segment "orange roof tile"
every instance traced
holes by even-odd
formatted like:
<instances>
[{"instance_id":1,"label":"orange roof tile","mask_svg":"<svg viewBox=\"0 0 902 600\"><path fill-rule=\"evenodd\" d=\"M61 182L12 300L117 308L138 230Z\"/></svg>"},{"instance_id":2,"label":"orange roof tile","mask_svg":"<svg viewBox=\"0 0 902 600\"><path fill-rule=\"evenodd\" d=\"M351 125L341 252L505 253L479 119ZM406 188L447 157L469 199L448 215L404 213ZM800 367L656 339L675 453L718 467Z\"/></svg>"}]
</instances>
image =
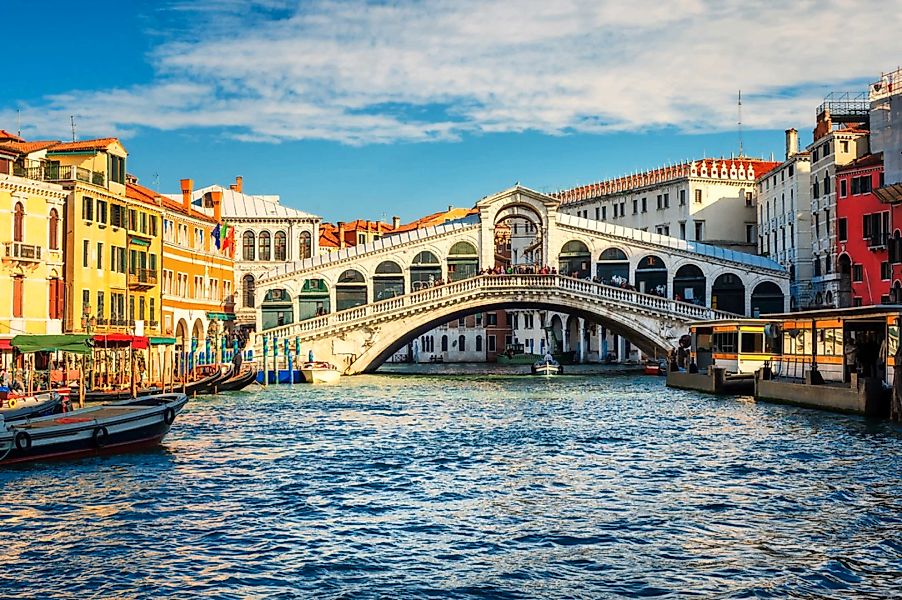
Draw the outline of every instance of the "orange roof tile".
<instances>
[{"instance_id":1,"label":"orange roof tile","mask_svg":"<svg viewBox=\"0 0 902 600\"><path fill-rule=\"evenodd\" d=\"M12 151L22 154L27 154L57 145L60 142L56 140L44 140L42 141L22 142L8 141L0 142L0 147Z\"/></svg>"},{"instance_id":2,"label":"orange roof tile","mask_svg":"<svg viewBox=\"0 0 902 600\"><path fill-rule=\"evenodd\" d=\"M7 141L22 142L26 141L23 138L8 131L0 128L0 140Z\"/></svg>"},{"instance_id":3,"label":"orange roof tile","mask_svg":"<svg viewBox=\"0 0 902 600\"><path fill-rule=\"evenodd\" d=\"M118 138L112 137L101 138L71 142L59 143L50 150L56 152L88 150L106 150L112 143L119 142Z\"/></svg>"}]
</instances>

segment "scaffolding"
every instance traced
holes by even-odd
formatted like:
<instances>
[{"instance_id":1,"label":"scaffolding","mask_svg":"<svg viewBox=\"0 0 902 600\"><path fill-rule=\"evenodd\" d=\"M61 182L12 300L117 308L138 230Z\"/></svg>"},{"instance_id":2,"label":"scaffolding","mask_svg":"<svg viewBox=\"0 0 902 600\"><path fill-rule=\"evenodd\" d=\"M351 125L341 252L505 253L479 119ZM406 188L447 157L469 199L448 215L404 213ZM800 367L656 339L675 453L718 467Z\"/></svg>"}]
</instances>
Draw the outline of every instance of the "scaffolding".
<instances>
[{"instance_id":1,"label":"scaffolding","mask_svg":"<svg viewBox=\"0 0 902 600\"><path fill-rule=\"evenodd\" d=\"M877 101L885 99L894 94L899 93L902 88L902 67L899 67L894 71L882 74L880 80L869 85L869 99L872 101Z\"/></svg>"}]
</instances>

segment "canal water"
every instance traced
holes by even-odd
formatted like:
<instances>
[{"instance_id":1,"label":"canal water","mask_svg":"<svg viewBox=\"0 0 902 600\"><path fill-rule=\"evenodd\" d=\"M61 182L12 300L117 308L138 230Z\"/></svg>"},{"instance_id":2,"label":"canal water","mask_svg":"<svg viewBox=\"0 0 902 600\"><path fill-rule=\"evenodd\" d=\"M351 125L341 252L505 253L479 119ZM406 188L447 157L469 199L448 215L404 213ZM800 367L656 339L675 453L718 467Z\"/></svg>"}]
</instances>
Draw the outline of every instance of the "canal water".
<instances>
[{"instance_id":1,"label":"canal water","mask_svg":"<svg viewBox=\"0 0 902 600\"><path fill-rule=\"evenodd\" d=\"M578 373L551 380L487 372L449 376L450 366L437 365L415 374L383 374L347 378L340 387L286 386L191 401L160 449L132 455L33 465L0 471L0 598L344 598L373 597L596 598L641 596L877 598L898 597L902 572L902 429L856 417L667 390L659 378Z\"/></svg>"}]
</instances>

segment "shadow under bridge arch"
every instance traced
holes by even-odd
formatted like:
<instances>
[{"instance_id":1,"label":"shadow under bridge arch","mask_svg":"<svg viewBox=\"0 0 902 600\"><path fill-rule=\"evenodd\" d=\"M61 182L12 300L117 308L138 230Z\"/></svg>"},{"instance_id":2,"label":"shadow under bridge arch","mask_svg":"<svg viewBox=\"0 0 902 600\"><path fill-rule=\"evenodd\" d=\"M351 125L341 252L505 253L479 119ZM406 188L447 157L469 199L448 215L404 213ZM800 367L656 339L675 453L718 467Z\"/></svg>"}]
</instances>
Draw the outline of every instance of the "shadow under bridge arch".
<instances>
[{"instance_id":1,"label":"shadow under bridge arch","mask_svg":"<svg viewBox=\"0 0 902 600\"><path fill-rule=\"evenodd\" d=\"M601 325L610 331L623 337L647 354L666 353L673 347L675 340L670 331L652 316L640 318L630 311L625 311L613 305L589 305L574 298L564 296L551 300L529 300L502 298L480 298L453 304L419 314L399 322L383 325L373 337L369 346L351 362L348 368L349 373L373 372L394 354L413 340L441 325L472 314L517 309L527 309L566 313Z\"/></svg>"}]
</instances>

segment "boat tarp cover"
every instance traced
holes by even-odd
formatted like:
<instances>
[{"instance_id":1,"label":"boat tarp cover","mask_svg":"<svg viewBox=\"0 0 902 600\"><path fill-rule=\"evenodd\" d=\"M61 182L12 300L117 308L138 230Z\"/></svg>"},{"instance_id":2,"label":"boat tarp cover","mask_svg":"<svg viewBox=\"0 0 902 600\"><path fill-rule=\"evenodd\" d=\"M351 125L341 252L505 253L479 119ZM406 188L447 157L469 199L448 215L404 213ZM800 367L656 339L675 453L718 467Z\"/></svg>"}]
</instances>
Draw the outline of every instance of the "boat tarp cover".
<instances>
[{"instance_id":1,"label":"boat tarp cover","mask_svg":"<svg viewBox=\"0 0 902 600\"><path fill-rule=\"evenodd\" d=\"M23 353L29 353L45 351L58 351L76 354L88 354L92 353L92 346L88 344L92 336L73 334L67 335L17 335L12 340L12 345Z\"/></svg>"}]
</instances>

